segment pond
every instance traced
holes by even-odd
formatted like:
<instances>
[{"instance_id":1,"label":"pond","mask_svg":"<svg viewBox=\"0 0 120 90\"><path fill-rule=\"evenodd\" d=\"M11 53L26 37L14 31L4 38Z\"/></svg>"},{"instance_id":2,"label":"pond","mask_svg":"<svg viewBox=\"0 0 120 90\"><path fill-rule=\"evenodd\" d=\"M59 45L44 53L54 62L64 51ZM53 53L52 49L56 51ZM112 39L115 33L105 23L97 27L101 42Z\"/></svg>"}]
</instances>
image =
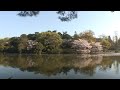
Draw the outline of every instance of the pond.
<instances>
[{"instance_id":1,"label":"pond","mask_svg":"<svg viewBox=\"0 0 120 90\"><path fill-rule=\"evenodd\" d=\"M120 56L112 56L94 55L77 55L67 54L65 55L38 55L40 56L34 55L0 55L0 79L39 79L120 79L120 70L119 72L120 66Z\"/></svg>"}]
</instances>

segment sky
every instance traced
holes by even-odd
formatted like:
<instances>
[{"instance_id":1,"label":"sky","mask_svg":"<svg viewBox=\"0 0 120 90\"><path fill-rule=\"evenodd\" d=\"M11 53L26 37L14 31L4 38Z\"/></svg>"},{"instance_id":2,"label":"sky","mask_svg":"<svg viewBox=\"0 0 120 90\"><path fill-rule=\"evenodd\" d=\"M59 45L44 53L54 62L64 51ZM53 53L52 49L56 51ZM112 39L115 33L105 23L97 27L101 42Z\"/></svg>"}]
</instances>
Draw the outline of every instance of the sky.
<instances>
[{"instance_id":1,"label":"sky","mask_svg":"<svg viewBox=\"0 0 120 90\"><path fill-rule=\"evenodd\" d=\"M58 18L59 15L55 13L57 12L55 11L41 11L39 15L34 17L21 17L16 14L20 11L0 11L0 38L10 37L14 37L19 36L22 34L32 34L36 32L42 32L50 30L56 30L62 33L63 32L67 31L69 35L74 35L75 30L78 34L79 33L86 30L92 30L95 34L96 37L103 34L105 35L109 35L113 36L115 35L115 31L117 31L117 34L120 35L120 12L118 11L113 12L113 13L109 11L78 11L78 18L73 20L69 22L61 22Z\"/></svg>"}]
</instances>

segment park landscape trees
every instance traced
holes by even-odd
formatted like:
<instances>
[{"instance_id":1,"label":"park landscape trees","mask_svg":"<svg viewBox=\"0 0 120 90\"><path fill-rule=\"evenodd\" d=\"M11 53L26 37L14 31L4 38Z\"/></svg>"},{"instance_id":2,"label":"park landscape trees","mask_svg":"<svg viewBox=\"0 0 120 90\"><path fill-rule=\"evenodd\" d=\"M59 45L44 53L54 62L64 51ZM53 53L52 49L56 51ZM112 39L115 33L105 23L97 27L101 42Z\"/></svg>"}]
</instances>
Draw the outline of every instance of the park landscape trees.
<instances>
[{"instance_id":1,"label":"park landscape trees","mask_svg":"<svg viewBox=\"0 0 120 90\"><path fill-rule=\"evenodd\" d=\"M27 34L29 35L23 34L19 37L12 37L6 40L7 39L1 39L0 42L0 52L17 53L21 53L19 54L26 53L34 53L38 54L45 53L81 53L95 53L103 51L106 51L110 49L112 50L116 50L116 48L119 48L120 40L120 39L117 38L117 36L115 36L116 40L112 40L110 36L103 36L99 38L97 38L94 36L94 32L91 30L87 30L83 32L77 33L75 30L75 34L72 36L70 35L66 32L60 33L62 32L57 32L55 29L54 31L48 30L50 31L42 32L35 32L35 34ZM76 18L77 18L77 11L56 11L56 12L59 16L58 18L62 21L70 21ZM25 17L26 16L36 16L41 12L39 11L19 11L18 15L21 16Z\"/></svg>"},{"instance_id":2,"label":"park landscape trees","mask_svg":"<svg viewBox=\"0 0 120 90\"><path fill-rule=\"evenodd\" d=\"M94 35L94 32L91 30L87 30L78 34L75 32L76 33L72 36L70 35L66 32L60 33L62 32L57 32L56 30L50 31L52 30L49 30L45 32L36 32L33 34L27 34L29 35L23 34L19 37L12 37L8 39L1 39L0 42L0 52L9 53L17 53L21 54L25 53L32 54L52 54L72 53L76 54L91 53L98 53L104 51L110 50L111 48L112 47L116 45L112 39L110 39L110 36L101 36L100 38L96 38ZM118 41L118 45L120 41L120 39L119 38Z\"/></svg>"}]
</instances>

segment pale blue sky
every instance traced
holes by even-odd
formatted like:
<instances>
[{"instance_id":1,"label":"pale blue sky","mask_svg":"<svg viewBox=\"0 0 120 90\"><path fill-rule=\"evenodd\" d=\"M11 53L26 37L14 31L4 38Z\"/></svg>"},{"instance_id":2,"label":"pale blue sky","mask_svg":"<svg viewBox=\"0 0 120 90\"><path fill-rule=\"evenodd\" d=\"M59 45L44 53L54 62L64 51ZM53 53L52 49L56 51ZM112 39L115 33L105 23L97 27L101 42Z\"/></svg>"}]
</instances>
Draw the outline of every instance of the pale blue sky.
<instances>
[{"instance_id":1,"label":"pale blue sky","mask_svg":"<svg viewBox=\"0 0 120 90\"><path fill-rule=\"evenodd\" d=\"M119 35L120 27L120 12L117 11L113 13L109 11L80 11L78 14L78 19L73 20L70 22L61 22L58 18L58 13L57 15L55 11L41 11L40 15L39 15L36 17L21 17L17 16L18 11L0 11L0 38L8 37L19 36L24 33L25 34L27 34L37 32L41 32L51 30L56 30L61 32L66 31L71 35L73 35L76 30L78 34L79 33L86 30L91 30L95 32L95 36L98 36L102 34L109 35L114 35L114 31L118 31L118 35Z\"/></svg>"}]
</instances>

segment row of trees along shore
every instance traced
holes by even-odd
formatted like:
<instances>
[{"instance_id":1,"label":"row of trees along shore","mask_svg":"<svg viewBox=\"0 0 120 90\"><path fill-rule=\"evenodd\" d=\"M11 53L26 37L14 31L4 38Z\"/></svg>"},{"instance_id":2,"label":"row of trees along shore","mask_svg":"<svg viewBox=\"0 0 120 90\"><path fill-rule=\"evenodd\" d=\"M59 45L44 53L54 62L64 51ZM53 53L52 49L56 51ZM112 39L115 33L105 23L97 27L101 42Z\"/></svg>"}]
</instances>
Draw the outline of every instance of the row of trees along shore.
<instances>
[{"instance_id":1,"label":"row of trees along shore","mask_svg":"<svg viewBox=\"0 0 120 90\"><path fill-rule=\"evenodd\" d=\"M66 32L60 33L62 32L57 32L56 30L52 31L49 30L49 31L38 33L40 32L36 32L33 34L27 34L29 35L23 34L19 37L15 37L0 39L0 52L3 53L9 53L30 54L77 54L94 53L100 53L114 50L119 50L120 46L120 37L119 39L116 35L112 40L110 36L101 35L99 38L97 38L94 36L94 32L90 30L85 31L78 34L76 31L73 36L70 35Z\"/></svg>"}]
</instances>

